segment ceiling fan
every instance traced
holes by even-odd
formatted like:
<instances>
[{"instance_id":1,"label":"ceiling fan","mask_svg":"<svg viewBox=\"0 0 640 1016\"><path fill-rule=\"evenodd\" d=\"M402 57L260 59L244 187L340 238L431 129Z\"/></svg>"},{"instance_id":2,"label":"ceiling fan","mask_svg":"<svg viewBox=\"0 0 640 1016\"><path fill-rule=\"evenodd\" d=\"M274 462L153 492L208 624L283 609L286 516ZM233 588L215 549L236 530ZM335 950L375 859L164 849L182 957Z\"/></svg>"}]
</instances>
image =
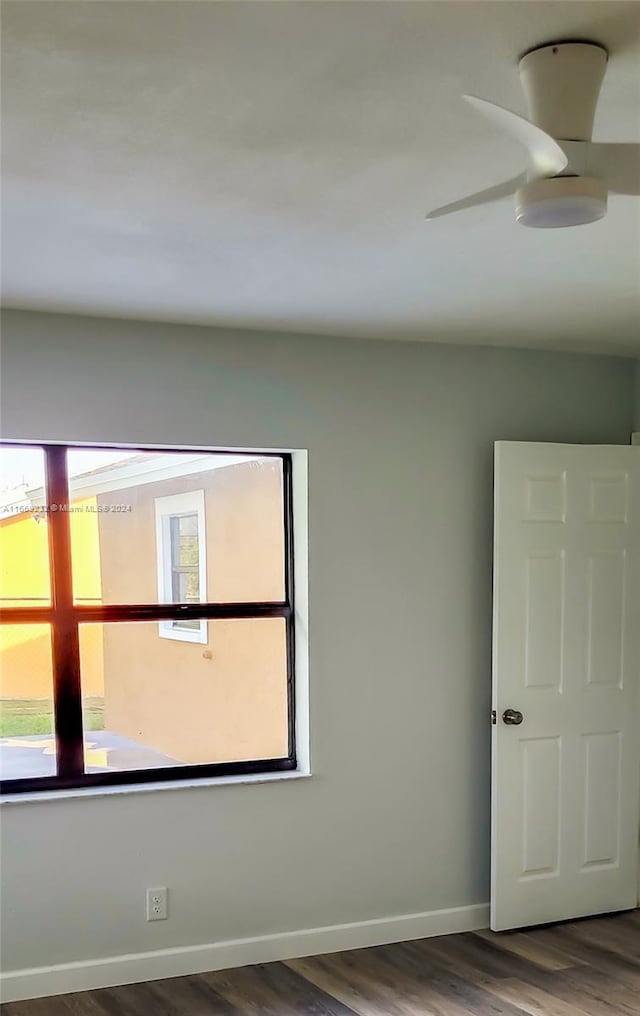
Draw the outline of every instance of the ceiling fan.
<instances>
[{"instance_id":1,"label":"ceiling fan","mask_svg":"<svg viewBox=\"0 0 640 1016\"><path fill-rule=\"evenodd\" d=\"M425 217L429 220L515 195L516 222L529 227L564 227L595 222L606 214L608 192L640 196L640 143L599 143L591 140L595 110L608 59L607 49L597 43L561 41L535 48L523 55L519 62L520 77L528 106L529 120L488 100L469 95L463 96L475 109L528 149L530 164L528 170L509 180L433 210Z\"/></svg>"}]
</instances>

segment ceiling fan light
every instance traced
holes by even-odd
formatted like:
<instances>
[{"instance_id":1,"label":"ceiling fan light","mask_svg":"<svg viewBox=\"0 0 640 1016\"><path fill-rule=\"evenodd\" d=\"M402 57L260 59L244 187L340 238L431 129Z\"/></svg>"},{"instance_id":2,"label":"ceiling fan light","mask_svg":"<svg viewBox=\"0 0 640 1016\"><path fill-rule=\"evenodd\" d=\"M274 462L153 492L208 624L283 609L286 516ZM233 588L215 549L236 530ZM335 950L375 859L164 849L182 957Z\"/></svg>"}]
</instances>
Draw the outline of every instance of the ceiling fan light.
<instances>
[{"instance_id":1,"label":"ceiling fan light","mask_svg":"<svg viewBox=\"0 0 640 1016\"><path fill-rule=\"evenodd\" d=\"M521 225L537 228L555 228L581 225L600 220L607 212L607 187L603 181L595 177L565 176L531 181L516 192L516 220Z\"/></svg>"}]
</instances>

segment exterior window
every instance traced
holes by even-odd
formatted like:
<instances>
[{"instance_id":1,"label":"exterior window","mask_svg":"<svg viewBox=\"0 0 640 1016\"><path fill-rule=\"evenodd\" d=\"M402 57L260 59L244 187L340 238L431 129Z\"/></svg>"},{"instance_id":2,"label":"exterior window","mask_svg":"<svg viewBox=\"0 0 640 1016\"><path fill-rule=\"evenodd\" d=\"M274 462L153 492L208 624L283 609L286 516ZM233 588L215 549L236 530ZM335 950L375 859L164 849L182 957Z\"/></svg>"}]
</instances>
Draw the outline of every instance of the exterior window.
<instances>
[{"instance_id":1,"label":"exterior window","mask_svg":"<svg viewBox=\"0 0 640 1016\"><path fill-rule=\"evenodd\" d=\"M294 678L293 530L291 456L283 453L142 449L0 443L0 791L8 793L282 771L296 769Z\"/></svg>"},{"instance_id":2,"label":"exterior window","mask_svg":"<svg viewBox=\"0 0 640 1016\"><path fill-rule=\"evenodd\" d=\"M155 509L158 571L158 590L160 603L172 603L196 604L206 600L205 498L204 490L197 490L179 495L155 499ZM174 619L159 623L159 632L162 637L198 643L207 643L207 622L203 619Z\"/></svg>"}]
</instances>

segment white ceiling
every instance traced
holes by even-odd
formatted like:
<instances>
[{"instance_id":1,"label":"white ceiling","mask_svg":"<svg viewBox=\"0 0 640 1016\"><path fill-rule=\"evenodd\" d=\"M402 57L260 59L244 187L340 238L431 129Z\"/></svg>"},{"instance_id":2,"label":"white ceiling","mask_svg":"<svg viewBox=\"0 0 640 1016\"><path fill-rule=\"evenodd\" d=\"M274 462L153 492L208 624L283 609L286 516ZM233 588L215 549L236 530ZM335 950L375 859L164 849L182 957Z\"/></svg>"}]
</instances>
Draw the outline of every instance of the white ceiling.
<instances>
[{"instance_id":1,"label":"white ceiling","mask_svg":"<svg viewBox=\"0 0 640 1016\"><path fill-rule=\"evenodd\" d=\"M611 56L596 119L595 139L640 142L640 4L612 2L238 2L4 2L2 6L3 198L3 282L5 305L350 336L488 343L640 353L640 199L613 196L605 220L576 229L537 231L515 225L510 200L426 224L424 211L514 175L524 166L521 150L460 101L466 90L526 113L516 67L520 52L556 38L589 38L607 45Z\"/></svg>"}]
</instances>

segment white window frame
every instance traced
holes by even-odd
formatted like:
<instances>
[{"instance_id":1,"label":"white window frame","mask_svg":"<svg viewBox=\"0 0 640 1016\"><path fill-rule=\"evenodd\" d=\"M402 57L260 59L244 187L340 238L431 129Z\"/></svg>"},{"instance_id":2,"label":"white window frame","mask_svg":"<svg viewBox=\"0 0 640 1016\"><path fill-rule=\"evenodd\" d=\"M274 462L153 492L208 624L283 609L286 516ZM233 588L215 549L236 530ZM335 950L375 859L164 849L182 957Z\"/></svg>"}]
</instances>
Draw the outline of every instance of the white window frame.
<instances>
[{"instance_id":1,"label":"white window frame","mask_svg":"<svg viewBox=\"0 0 640 1016\"><path fill-rule=\"evenodd\" d=\"M205 516L205 491L201 489L179 494L155 498L155 509L158 595L159 603L172 603L170 523L171 517L196 514L198 529L199 579L200 598L202 602L206 602L206 539ZM191 630L176 628L177 620L164 620L159 622L159 637L179 641L206 644L208 640L207 619L199 619L199 628Z\"/></svg>"}]
</instances>

